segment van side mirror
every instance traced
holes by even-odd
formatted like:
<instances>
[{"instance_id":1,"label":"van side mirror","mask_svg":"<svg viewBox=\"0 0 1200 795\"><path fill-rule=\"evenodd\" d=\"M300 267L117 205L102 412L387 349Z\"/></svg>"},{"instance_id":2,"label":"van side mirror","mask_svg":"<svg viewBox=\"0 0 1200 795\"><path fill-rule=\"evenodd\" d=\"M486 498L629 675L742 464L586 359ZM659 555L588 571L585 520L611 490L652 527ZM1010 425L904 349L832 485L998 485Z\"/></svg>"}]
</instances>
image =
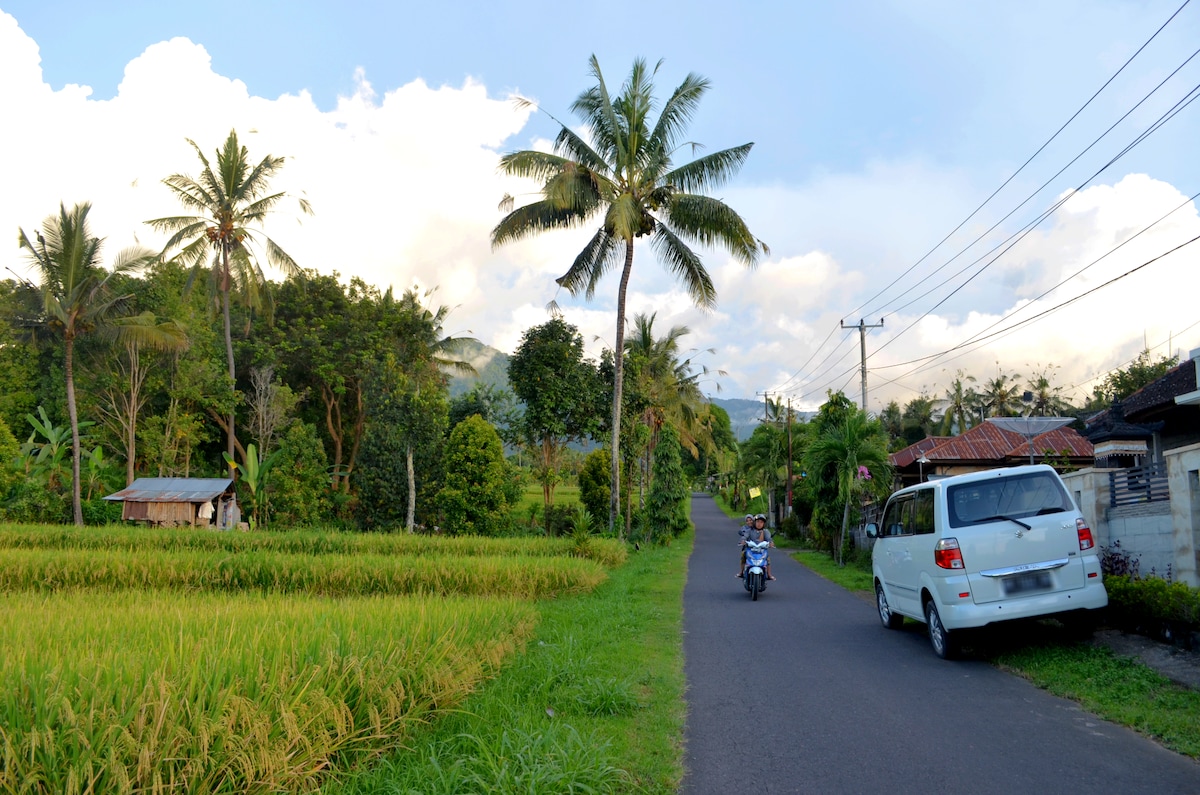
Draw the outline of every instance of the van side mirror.
<instances>
[{"instance_id":1,"label":"van side mirror","mask_svg":"<svg viewBox=\"0 0 1200 795\"><path fill-rule=\"evenodd\" d=\"M877 524L873 523L868 523L865 527L866 536L871 539L876 539L878 536L878 528Z\"/></svg>"}]
</instances>

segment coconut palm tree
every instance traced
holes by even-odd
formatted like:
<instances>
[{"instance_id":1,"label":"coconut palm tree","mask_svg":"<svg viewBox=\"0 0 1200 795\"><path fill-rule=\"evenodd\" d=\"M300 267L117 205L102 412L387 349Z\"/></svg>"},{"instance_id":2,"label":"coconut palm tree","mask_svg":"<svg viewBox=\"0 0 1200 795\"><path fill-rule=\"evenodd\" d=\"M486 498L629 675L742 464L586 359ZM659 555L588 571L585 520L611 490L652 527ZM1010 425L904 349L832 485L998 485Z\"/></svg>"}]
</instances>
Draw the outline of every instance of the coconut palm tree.
<instances>
[{"instance_id":1,"label":"coconut palm tree","mask_svg":"<svg viewBox=\"0 0 1200 795\"><path fill-rule=\"evenodd\" d=\"M945 394L944 403L945 407L943 417L941 431L943 435L949 435L955 432L962 433L972 427L972 423L974 408L978 403L979 398L973 387L966 386L966 382L975 383L975 376L967 375L959 370Z\"/></svg>"},{"instance_id":2,"label":"coconut palm tree","mask_svg":"<svg viewBox=\"0 0 1200 795\"><path fill-rule=\"evenodd\" d=\"M811 440L805 454L805 464L808 472L821 473L833 472L836 480L838 495L844 506L841 533L836 555L840 566L845 564L841 557L848 525L852 500L866 489L869 481L879 479L888 469L887 437L879 420L870 418L862 409L853 407L842 422L831 426Z\"/></svg>"},{"instance_id":3,"label":"coconut palm tree","mask_svg":"<svg viewBox=\"0 0 1200 795\"><path fill-rule=\"evenodd\" d=\"M700 258L687 244L720 245L749 267L768 251L731 207L703 193L722 185L741 168L753 144L721 150L676 167L672 159L684 144L681 135L710 85L708 79L690 73L662 105L656 121L650 118L656 107L653 79L661 63L651 70L643 59L636 59L620 92L612 97L594 54L588 63L596 84L582 92L570 107L588 128L583 136L561 123L552 153L528 150L511 153L501 159L501 170L510 175L541 181L541 198L514 210L512 197L507 196L501 206L510 211L492 231L493 247L551 230L577 227L598 220L600 225L568 270L555 281L574 295L582 293L590 300L601 278L612 269L621 269L617 294L612 423L610 529L614 526L619 503L620 440L626 294L633 264L635 239L647 238L656 254L682 283L698 306L710 308L716 304L716 290Z\"/></svg>"},{"instance_id":4,"label":"coconut palm tree","mask_svg":"<svg viewBox=\"0 0 1200 795\"><path fill-rule=\"evenodd\" d=\"M81 450L74 376L75 341L83 335L102 334L128 341L168 348L182 343L182 330L173 324L158 326L151 315L122 316L134 296L114 294L109 281L115 276L136 270L155 259L154 251L136 248L125 249L118 254L110 271L101 267L100 258L103 240L92 235L88 223L91 204L86 202L75 205L69 212L61 203L59 213L45 218L41 230L31 239L21 228L18 243L39 275L41 305L34 325L63 338L65 346L64 364L68 415L72 434L72 478L73 522L82 527L80 466Z\"/></svg>"},{"instance_id":5,"label":"coconut palm tree","mask_svg":"<svg viewBox=\"0 0 1200 795\"><path fill-rule=\"evenodd\" d=\"M236 291L246 307L257 308L263 304L266 279L250 246L261 242L268 263L290 276L301 275L300 267L284 250L257 228L288 194L281 192L269 193L270 182L283 166L285 158L267 155L256 165L251 162L247 148L239 144L236 131L231 131L222 148L216 152L215 168L194 141L188 139L203 167L198 179L175 173L163 181L185 208L197 214L159 218L146 222L157 230L172 233L162 252L163 258L175 250L172 260L193 268L189 288L197 273L208 263L211 287L219 297L223 319L228 372L231 385L236 381L230 314L231 294ZM235 450L235 420L232 408L227 419L227 453L232 456ZM301 197L298 208L311 215L311 206Z\"/></svg>"},{"instance_id":6,"label":"coconut palm tree","mask_svg":"<svg viewBox=\"0 0 1200 795\"><path fill-rule=\"evenodd\" d=\"M988 409L989 416L1000 417L1020 415L1022 406L1021 400L1022 390L1019 383L1020 375L1015 373L1007 374L998 368L996 376L985 383L980 395L981 404Z\"/></svg>"},{"instance_id":7,"label":"coconut palm tree","mask_svg":"<svg viewBox=\"0 0 1200 795\"><path fill-rule=\"evenodd\" d=\"M1036 373L1026 384L1032 396L1030 407L1032 416L1059 416L1072 410L1072 406L1061 396L1062 386L1052 386L1049 378L1050 372L1057 366L1049 366Z\"/></svg>"}]
</instances>

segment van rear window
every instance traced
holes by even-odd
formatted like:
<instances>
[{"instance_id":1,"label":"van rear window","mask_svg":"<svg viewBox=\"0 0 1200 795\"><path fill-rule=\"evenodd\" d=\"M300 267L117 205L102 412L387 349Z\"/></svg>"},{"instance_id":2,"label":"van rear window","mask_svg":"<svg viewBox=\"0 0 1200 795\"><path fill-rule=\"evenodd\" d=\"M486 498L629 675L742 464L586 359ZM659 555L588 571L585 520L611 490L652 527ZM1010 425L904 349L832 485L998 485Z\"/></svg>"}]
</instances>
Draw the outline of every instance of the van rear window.
<instances>
[{"instance_id":1,"label":"van rear window","mask_svg":"<svg viewBox=\"0 0 1200 795\"><path fill-rule=\"evenodd\" d=\"M1017 518L1063 512L1074 509L1070 499L1057 476L1049 472L1035 472L1027 474L992 478L950 486L947 491L949 522L952 527L961 527L985 523L1005 518Z\"/></svg>"}]
</instances>

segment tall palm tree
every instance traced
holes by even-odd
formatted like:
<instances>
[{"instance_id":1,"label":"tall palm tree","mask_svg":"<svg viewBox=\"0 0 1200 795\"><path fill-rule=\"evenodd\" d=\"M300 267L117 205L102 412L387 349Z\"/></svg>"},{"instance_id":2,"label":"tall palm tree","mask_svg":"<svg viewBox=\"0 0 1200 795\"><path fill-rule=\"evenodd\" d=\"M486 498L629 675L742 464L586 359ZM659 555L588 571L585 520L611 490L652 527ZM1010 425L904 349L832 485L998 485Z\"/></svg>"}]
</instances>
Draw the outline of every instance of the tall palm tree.
<instances>
[{"instance_id":1,"label":"tall palm tree","mask_svg":"<svg viewBox=\"0 0 1200 795\"><path fill-rule=\"evenodd\" d=\"M626 293L632 269L635 239L644 237L698 305L709 309L716 304L716 290L698 255L685 242L722 246L747 266L754 266L768 247L752 235L741 217L728 205L702 193L721 186L741 168L753 144L721 150L676 167L671 159L684 144L681 135L711 83L697 74L689 74L664 103L653 125L650 117L656 106L653 78L662 62L651 71L643 59L636 59L618 96L611 97L595 55L588 61L596 84L579 95L570 108L584 121L589 141L560 122L553 153L528 150L511 153L501 158L501 170L512 176L532 178L543 182L540 199L514 210L511 196L501 205L510 211L492 231L493 247L553 229L573 228L600 219L599 227L558 283L573 295L582 293L590 300L602 276L620 266L613 368L615 372L612 417L610 530L614 526L619 503L620 439Z\"/></svg>"},{"instance_id":2,"label":"tall palm tree","mask_svg":"<svg viewBox=\"0 0 1200 795\"><path fill-rule=\"evenodd\" d=\"M1007 374L998 368L996 376L985 383L980 395L981 402L989 411L989 416L1000 417L1019 415L1021 411L1021 405L1022 390L1019 383L1020 375L1015 373Z\"/></svg>"},{"instance_id":3,"label":"tall palm tree","mask_svg":"<svg viewBox=\"0 0 1200 795\"><path fill-rule=\"evenodd\" d=\"M136 270L154 259L154 252L133 248L123 250L117 256L110 272L99 264L103 240L92 235L88 223L91 204L85 202L76 205L68 212L61 203L59 214L48 216L32 240L21 228L17 242L39 274L41 303L36 324L63 338L65 346L64 363L68 414L72 435L72 480L73 522L82 527L80 465L81 449L74 377L75 341L85 334L104 334L124 340L165 347L181 342L181 329L173 324L168 328L156 326L152 316L121 317L133 298L131 294L115 295L109 283L114 276Z\"/></svg>"},{"instance_id":4,"label":"tall palm tree","mask_svg":"<svg viewBox=\"0 0 1200 795\"><path fill-rule=\"evenodd\" d=\"M1049 378L1050 371L1057 366L1049 366L1038 372L1028 381L1027 386L1032 395L1031 412L1033 416L1058 416L1070 411L1072 407L1061 395L1062 387L1052 385Z\"/></svg>"},{"instance_id":5,"label":"tall palm tree","mask_svg":"<svg viewBox=\"0 0 1200 795\"><path fill-rule=\"evenodd\" d=\"M973 387L967 386L965 382L975 383L975 376L965 375L960 369L945 394L944 402L945 406L941 430L943 435L949 435L954 432L962 433L972 427L973 412L979 398Z\"/></svg>"},{"instance_id":6,"label":"tall palm tree","mask_svg":"<svg viewBox=\"0 0 1200 795\"><path fill-rule=\"evenodd\" d=\"M841 533L836 556L840 565L845 565L841 558L848 526L852 499L863 492L869 480L880 478L888 469L887 437L879 420L870 418L862 409L854 408L841 423L831 426L811 440L805 454L805 464L808 471L818 473L833 472L837 483L837 492L844 505Z\"/></svg>"},{"instance_id":7,"label":"tall palm tree","mask_svg":"<svg viewBox=\"0 0 1200 795\"><path fill-rule=\"evenodd\" d=\"M236 131L231 131L222 148L216 152L215 169L195 142L188 139L203 167L198 178L176 173L163 180L185 208L197 214L154 219L146 222L157 230L172 233L163 250L162 257L177 249L173 259L193 268L190 286L197 272L209 262L210 286L220 296L229 378L232 386L236 381L230 314L231 293L236 290L247 307L256 308L262 304L265 277L250 247L260 239L268 262L290 276L301 274L299 266L284 250L257 228L287 195L283 192L269 193L270 181L283 166L285 158L267 155L256 165L252 164L247 148L239 144ZM227 419L227 453L232 456L235 450L235 420L232 408ZM311 206L302 197L298 202L301 212L311 215Z\"/></svg>"}]
</instances>

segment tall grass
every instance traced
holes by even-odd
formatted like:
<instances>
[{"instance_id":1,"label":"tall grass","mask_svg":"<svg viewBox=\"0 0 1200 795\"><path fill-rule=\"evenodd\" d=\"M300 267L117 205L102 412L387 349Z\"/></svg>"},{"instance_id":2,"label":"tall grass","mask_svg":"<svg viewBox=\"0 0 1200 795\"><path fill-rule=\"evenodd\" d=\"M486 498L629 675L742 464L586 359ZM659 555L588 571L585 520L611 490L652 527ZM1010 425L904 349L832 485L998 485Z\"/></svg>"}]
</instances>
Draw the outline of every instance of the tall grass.
<instances>
[{"instance_id":1,"label":"tall grass","mask_svg":"<svg viewBox=\"0 0 1200 795\"><path fill-rule=\"evenodd\" d=\"M29 793L276 792L313 791L336 769L406 741L415 725L454 707L530 635L536 617L531 605L515 600L362 598L335 601L308 597L158 593L64 594L49 596L26 593L0 597L0 791Z\"/></svg>"},{"instance_id":2,"label":"tall grass","mask_svg":"<svg viewBox=\"0 0 1200 795\"><path fill-rule=\"evenodd\" d=\"M304 555L355 554L398 555L428 557L448 556L457 558L479 556L561 557L579 554L568 538L486 538L474 536L455 537L401 534L362 533L342 533L315 531L261 532L221 532L203 528L159 528L115 525L83 528L57 525L0 525L0 549L102 549L125 550L155 549L167 551L205 550L231 552L264 551ZM622 565L626 558L626 549L621 542L611 539L594 538L585 554L609 567Z\"/></svg>"},{"instance_id":3,"label":"tall grass","mask_svg":"<svg viewBox=\"0 0 1200 795\"><path fill-rule=\"evenodd\" d=\"M370 555L300 555L258 551L232 554L210 551L164 551L153 549L0 549L0 592L31 590L47 592L77 589L177 589L234 592L247 591L317 595L333 597L377 595L487 595L534 598L591 590L606 579L606 570L593 560L563 557L422 557Z\"/></svg>"}]
</instances>

